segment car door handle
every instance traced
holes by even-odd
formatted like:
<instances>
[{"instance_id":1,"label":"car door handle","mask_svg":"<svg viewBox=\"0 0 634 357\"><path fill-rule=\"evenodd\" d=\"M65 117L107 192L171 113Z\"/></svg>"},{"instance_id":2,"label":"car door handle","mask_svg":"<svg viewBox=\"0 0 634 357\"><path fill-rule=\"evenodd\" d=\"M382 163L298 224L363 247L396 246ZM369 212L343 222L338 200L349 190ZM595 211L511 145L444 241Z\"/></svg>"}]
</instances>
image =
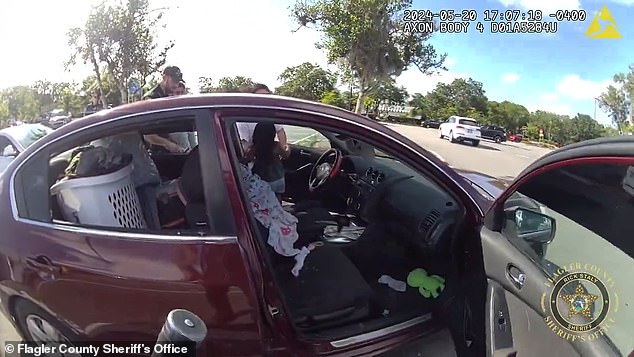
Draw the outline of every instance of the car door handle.
<instances>
[{"instance_id":1,"label":"car door handle","mask_svg":"<svg viewBox=\"0 0 634 357\"><path fill-rule=\"evenodd\" d=\"M53 263L49 258L43 255L35 257L30 257L26 258L26 264L33 268L41 271L45 271L57 273L61 272L61 268Z\"/></svg>"},{"instance_id":2,"label":"car door handle","mask_svg":"<svg viewBox=\"0 0 634 357\"><path fill-rule=\"evenodd\" d=\"M514 284L516 288L520 289L522 288L524 284L526 279L526 275L518 268L515 266L511 264L509 264L507 268L508 276L513 284Z\"/></svg>"},{"instance_id":3,"label":"car door handle","mask_svg":"<svg viewBox=\"0 0 634 357\"><path fill-rule=\"evenodd\" d=\"M300 155L303 156L310 156L313 155L309 152L304 150L300 150Z\"/></svg>"}]
</instances>

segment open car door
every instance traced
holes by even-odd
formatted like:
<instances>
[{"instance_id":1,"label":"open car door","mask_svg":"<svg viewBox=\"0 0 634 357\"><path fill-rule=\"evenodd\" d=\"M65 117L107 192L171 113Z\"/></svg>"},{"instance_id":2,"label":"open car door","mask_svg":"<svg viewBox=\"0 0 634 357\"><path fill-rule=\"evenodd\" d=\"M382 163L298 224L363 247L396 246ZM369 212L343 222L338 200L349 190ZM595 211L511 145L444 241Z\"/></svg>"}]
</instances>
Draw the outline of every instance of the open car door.
<instances>
[{"instance_id":1,"label":"open car door","mask_svg":"<svg viewBox=\"0 0 634 357\"><path fill-rule=\"evenodd\" d=\"M569 146L548 154L527 168L497 200L485 217L485 224L481 231L482 250L487 279L486 321L487 355L500 356L634 356L634 286L632 282L634 243L634 137L616 137L593 140Z\"/></svg>"}]
</instances>

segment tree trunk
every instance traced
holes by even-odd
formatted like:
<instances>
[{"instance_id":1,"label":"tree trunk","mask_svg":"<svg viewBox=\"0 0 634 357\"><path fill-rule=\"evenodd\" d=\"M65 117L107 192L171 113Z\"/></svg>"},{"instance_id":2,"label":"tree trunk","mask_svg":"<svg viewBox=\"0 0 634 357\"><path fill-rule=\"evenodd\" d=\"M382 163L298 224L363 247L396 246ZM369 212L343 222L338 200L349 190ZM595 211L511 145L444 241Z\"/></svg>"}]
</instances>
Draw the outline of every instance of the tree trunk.
<instances>
[{"instance_id":1,"label":"tree trunk","mask_svg":"<svg viewBox=\"0 0 634 357\"><path fill-rule=\"evenodd\" d=\"M90 59L93 66L93 70L95 73L97 83L100 95L100 99L104 110L107 108L107 104L106 95L104 92L102 83L100 70L99 67L92 45L90 45Z\"/></svg>"},{"instance_id":2,"label":"tree trunk","mask_svg":"<svg viewBox=\"0 0 634 357\"><path fill-rule=\"evenodd\" d=\"M119 91L120 91L122 105L123 104L129 103L128 102L127 88L126 87L121 85L122 84L118 84Z\"/></svg>"},{"instance_id":3,"label":"tree trunk","mask_svg":"<svg viewBox=\"0 0 634 357\"><path fill-rule=\"evenodd\" d=\"M362 110L364 107L365 92L365 88L362 86L360 86L359 92L356 103L355 112L355 113L360 114L362 114Z\"/></svg>"}]
</instances>

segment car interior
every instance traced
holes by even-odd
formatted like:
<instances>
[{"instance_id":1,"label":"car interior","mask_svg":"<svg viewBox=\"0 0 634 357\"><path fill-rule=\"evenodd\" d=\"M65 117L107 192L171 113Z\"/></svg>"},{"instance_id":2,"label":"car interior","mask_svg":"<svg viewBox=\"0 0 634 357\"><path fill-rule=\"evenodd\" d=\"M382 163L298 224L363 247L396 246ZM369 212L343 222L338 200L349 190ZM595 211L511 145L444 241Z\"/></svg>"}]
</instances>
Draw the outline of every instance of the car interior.
<instances>
[{"instance_id":1,"label":"car interior","mask_svg":"<svg viewBox=\"0 0 634 357\"><path fill-rule=\"evenodd\" d=\"M298 219L297 228L299 236L296 247L318 242L318 247L310 252L298 277L294 277L290 272L295 260L278 254L267 244L268 230L254 218L264 258L271 267L288 312L298 332L311 339L333 339L349 337L391 326L421 317L430 317L426 322L431 329L440 327L447 322L439 317L442 304L454 298L463 299L470 288L474 291L473 298L477 298L481 272L460 272L460 262L466 260L463 254L474 254L460 241L464 210L459 201L428 177L412 169L394 157L367 143L347 134L315 129L328 140L327 145L306 146L299 142L289 141L290 156L284 161L286 188L281 205ZM402 292L379 281L383 275L407 284L408 274L416 268L425 269L429 275L438 275L445 279L445 292L436 299L423 296L419 289L409 286ZM231 139L236 166L241 162L244 154L236 124L226 126L226 135ZM459 315L449 318L461 334L466 330L467 319L461 302L453 305ZM330 174L319 178L319 168L325 164ZM286 132L306 130L301 127L285 126ZM247 118L230 118L239 123Z\"/></svg>"},{"instance_id":2,"label":"car interior","mask_svg":"<svg viewBox=\"0 0 634 357\"><path fill-rule=\"evenodd\" d=\"M148 153L158 170L162 183L167 189L157 197L157 201L161 231L173 231L177 234L190 231L204 231L206 226L205 206L197 145L191 145L186 152L170 152L162 147L145 143ZM66 177L66 171L69 166L73 151L88 145L95 145L94 140L101 138L93 138L59 150L52 155L49 166L49 189ZM162 123L154 126L152 128L139 131L141 135L157 135L165 137L175 133L184 134L191 134L195 137L196 129L193 121L179 119L179 121ZM63 214L57 197L51 193L50 202L52 220L64 224L77 224ZM112 230L129 230L135 227L107 227ZM204 217L199 217L200 211ZM174 185L167 185L173 181Z\"/></svg>"},{"instance_id":3,"label":"car interior","mask_svg":"<svg viewBox=\"0 0 634 357\"><path fill-rule=\"evenodd\" d=\"M267 242L268 230L252 216L251 221L257 233L262 257L270 268L296 331L308 339L317 340L341 339L388 327L415 319L431 332L448 327L454 340L483 342L484 297L486 284L483 269L473 269L473 259L482 266L478 239L465 239L475 233L463 231L465 210L461 203L431 178L409 167L398 159L353 136L314 128L328 140L327 147L304 146L301 142L289 142L290 156L284 162L286 189L280 204L298 219L297 228L299 235L296 247L319 242L306 258L298 278L290 273L296 260L276 253ZM147 147L164 181L177 179L181 205L161 205L162 215L170 218L161 222L163 229L179 231L204 229L208 221L202 185L200 157L197 146L185 153L173 153ZM407 285L408 274L418 267L445 280L438 297L425 297L421 288ZM64 176L72 148L67 148L50 159L49 188ZM244 161L244 148L234 124L225 127L236 169ZM193 122L182 121L153 127L151 133L196 132ZM51 195L52 220L70 224L60 211L57 200ZM405 292L380 281L382 276L387 276L406 286ZM328 168L328 175L319 174L319 166ZM174 216L183 218L174 224ZM231 118L230 123L242 118Z\"/></svg>"}]
</instances>

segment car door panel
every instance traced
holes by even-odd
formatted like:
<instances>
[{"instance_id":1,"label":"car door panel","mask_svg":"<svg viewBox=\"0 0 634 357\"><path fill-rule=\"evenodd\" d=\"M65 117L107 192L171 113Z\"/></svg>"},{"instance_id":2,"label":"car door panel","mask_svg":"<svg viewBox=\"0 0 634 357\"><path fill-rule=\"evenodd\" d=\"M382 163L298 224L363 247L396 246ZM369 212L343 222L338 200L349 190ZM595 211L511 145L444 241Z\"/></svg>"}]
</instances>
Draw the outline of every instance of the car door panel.
<instances>
[{"instance_id":1,"label":"car door panel","mask_svg":"<svg viewBox=\"0 0 634 357\"><path fill-rule=\"evenodd\" d=\"M631 138L604 139L600 146L597 140L571 146L544 157L528 167L496 201L485 217L485 226L480 230L484 265L489 282L487 308L488 354L493 355L510 351L530 355L544 355L623 356L632 353L631 331L632 311L627 303L632 298L627 283L617 283L629 279L622 271L632 263L631 246L622 236L631 229L625 216L631 217L632 200L620 182L634 163ZM508 217L507 202L546 217L553 221L549 241L538 241L531 238L520 238L515 230L522 221L514 214ZM520 204L513 198L522 196L538 205L533 207ZM499 329L499 317L511 323L511 330ZM585 325L591 321L599 324L586 333ZM587 294L594 295L598 302L586 298ZM593 278L581 284L587 273ZM513 339L513 348L508 348L508 339ZM554 295L555 283L560 290ZM557 301L551 301L551 296L557 296ZM581 314L586 308L588 315Z\"/></svg>"},{"instance_id":2,"label":"car door panel","mask_svg":"<svg viewBox=\"0 0 634 357\"><path fill-rule=\"evenodd\" d=\"M45 310L56 320L83 338L102 341L123 339L154 340L170 310L180 308L188 309L202 318L209 330L208 340L203 344L204 355L232 356L237 354L248 355L261 355L263 351L258 300L252 288L248 271L243 259L243 253L231 224L216 224L221 220L233 222L232 210L228 209L223 174L218 170L216 144L209 112L184 110L177 113L161 113L128 118L126 125L138 125L146 121L177 120L187 117L196 121L204 154L200 154L203 182L214 183L205 190L208 212L215 212L208 227L187 231L162 231L158 234L142 231L82 226L64 222L50 221L50 217L38 218L26 217L15 223L6 225L13 228L3 238L6 247L12 247L15 251L4 251L15 284L2 289L12 289L15 296L20 296ZM46 173L49 155L46 149L31 160L20 175L28 174L30 181L38 183L38 191L43 195L50 195L44 174L32 180L33 172ZM47 204L36 212L48 211ZM1 197L3 202L9 202L9 197ZM106 128L89 129L103 132ZM31 193L35 191L32 184L29 188Z\"/></svg>"},{"instance_id":3,"label":"car door panel","mask_svg":"<svg viewBox=\"0 0 634 357\"><path fill-rule=\"evenodd\" d=\"M487 328L490 332L488 350L489 355L497 355L508 350L507 343L503 343L507 337L513 340L512 350L521 355L535 355L537 346L534 342L534 336L551 335L551 339L557 346L562 356L593 355L597 353L602 356L613 356L615 352L610 344L597 341L592 344L578 341L568 341L556 335L548 325L542 312L542 298L550 295L551 289L545 283L548 277L545 272L499 232L495 232L483 227L481 231L483 258L489 284L489 291L495 292L494 298L507 302L494 305L490 300L487 304ZM524 276L523 280L517 276L523 283L516 282L511 273L514 267ZM502 319L511 326L511 331L499 329L499 319ZM504 289L504 298L499 297L500 289ZM502 337L495 337L500 333ZM495 307L496 311L491 309Z\"/></svg>"},{"instance_id":4,"label":"car door panel","mask_svg":"<svg viewBox=\"0 0 634 357\"><path fill-rule=\"evenodd\" d=\"M168 240L124 241L119 237L56 231L55 235L61 244L56 245L58 249L46 249L46 256L50 263L35 265L28 262L15 262L11 269L22 274L16 278L32 289L27 290L29 299L39 302L60 321L67 321L80 334L91 340L100 341L118 337L136 336L151 340L158 334L165 317L170 310L180 308L190 310L203 319L209 329L220 333L210 337L207 351L213 351L213 355L232 355L233 349L250 350L253 354L261 352L254 298L246 281L247 273L242 263L241 252L235 239L228 238L178 239ZM43 246L52 239L50 231L42 230L37 232L42 241L32 240L31 244ZM236 331L249 332L250 338L234 335Z\"/></svg>"}]
</instances>

